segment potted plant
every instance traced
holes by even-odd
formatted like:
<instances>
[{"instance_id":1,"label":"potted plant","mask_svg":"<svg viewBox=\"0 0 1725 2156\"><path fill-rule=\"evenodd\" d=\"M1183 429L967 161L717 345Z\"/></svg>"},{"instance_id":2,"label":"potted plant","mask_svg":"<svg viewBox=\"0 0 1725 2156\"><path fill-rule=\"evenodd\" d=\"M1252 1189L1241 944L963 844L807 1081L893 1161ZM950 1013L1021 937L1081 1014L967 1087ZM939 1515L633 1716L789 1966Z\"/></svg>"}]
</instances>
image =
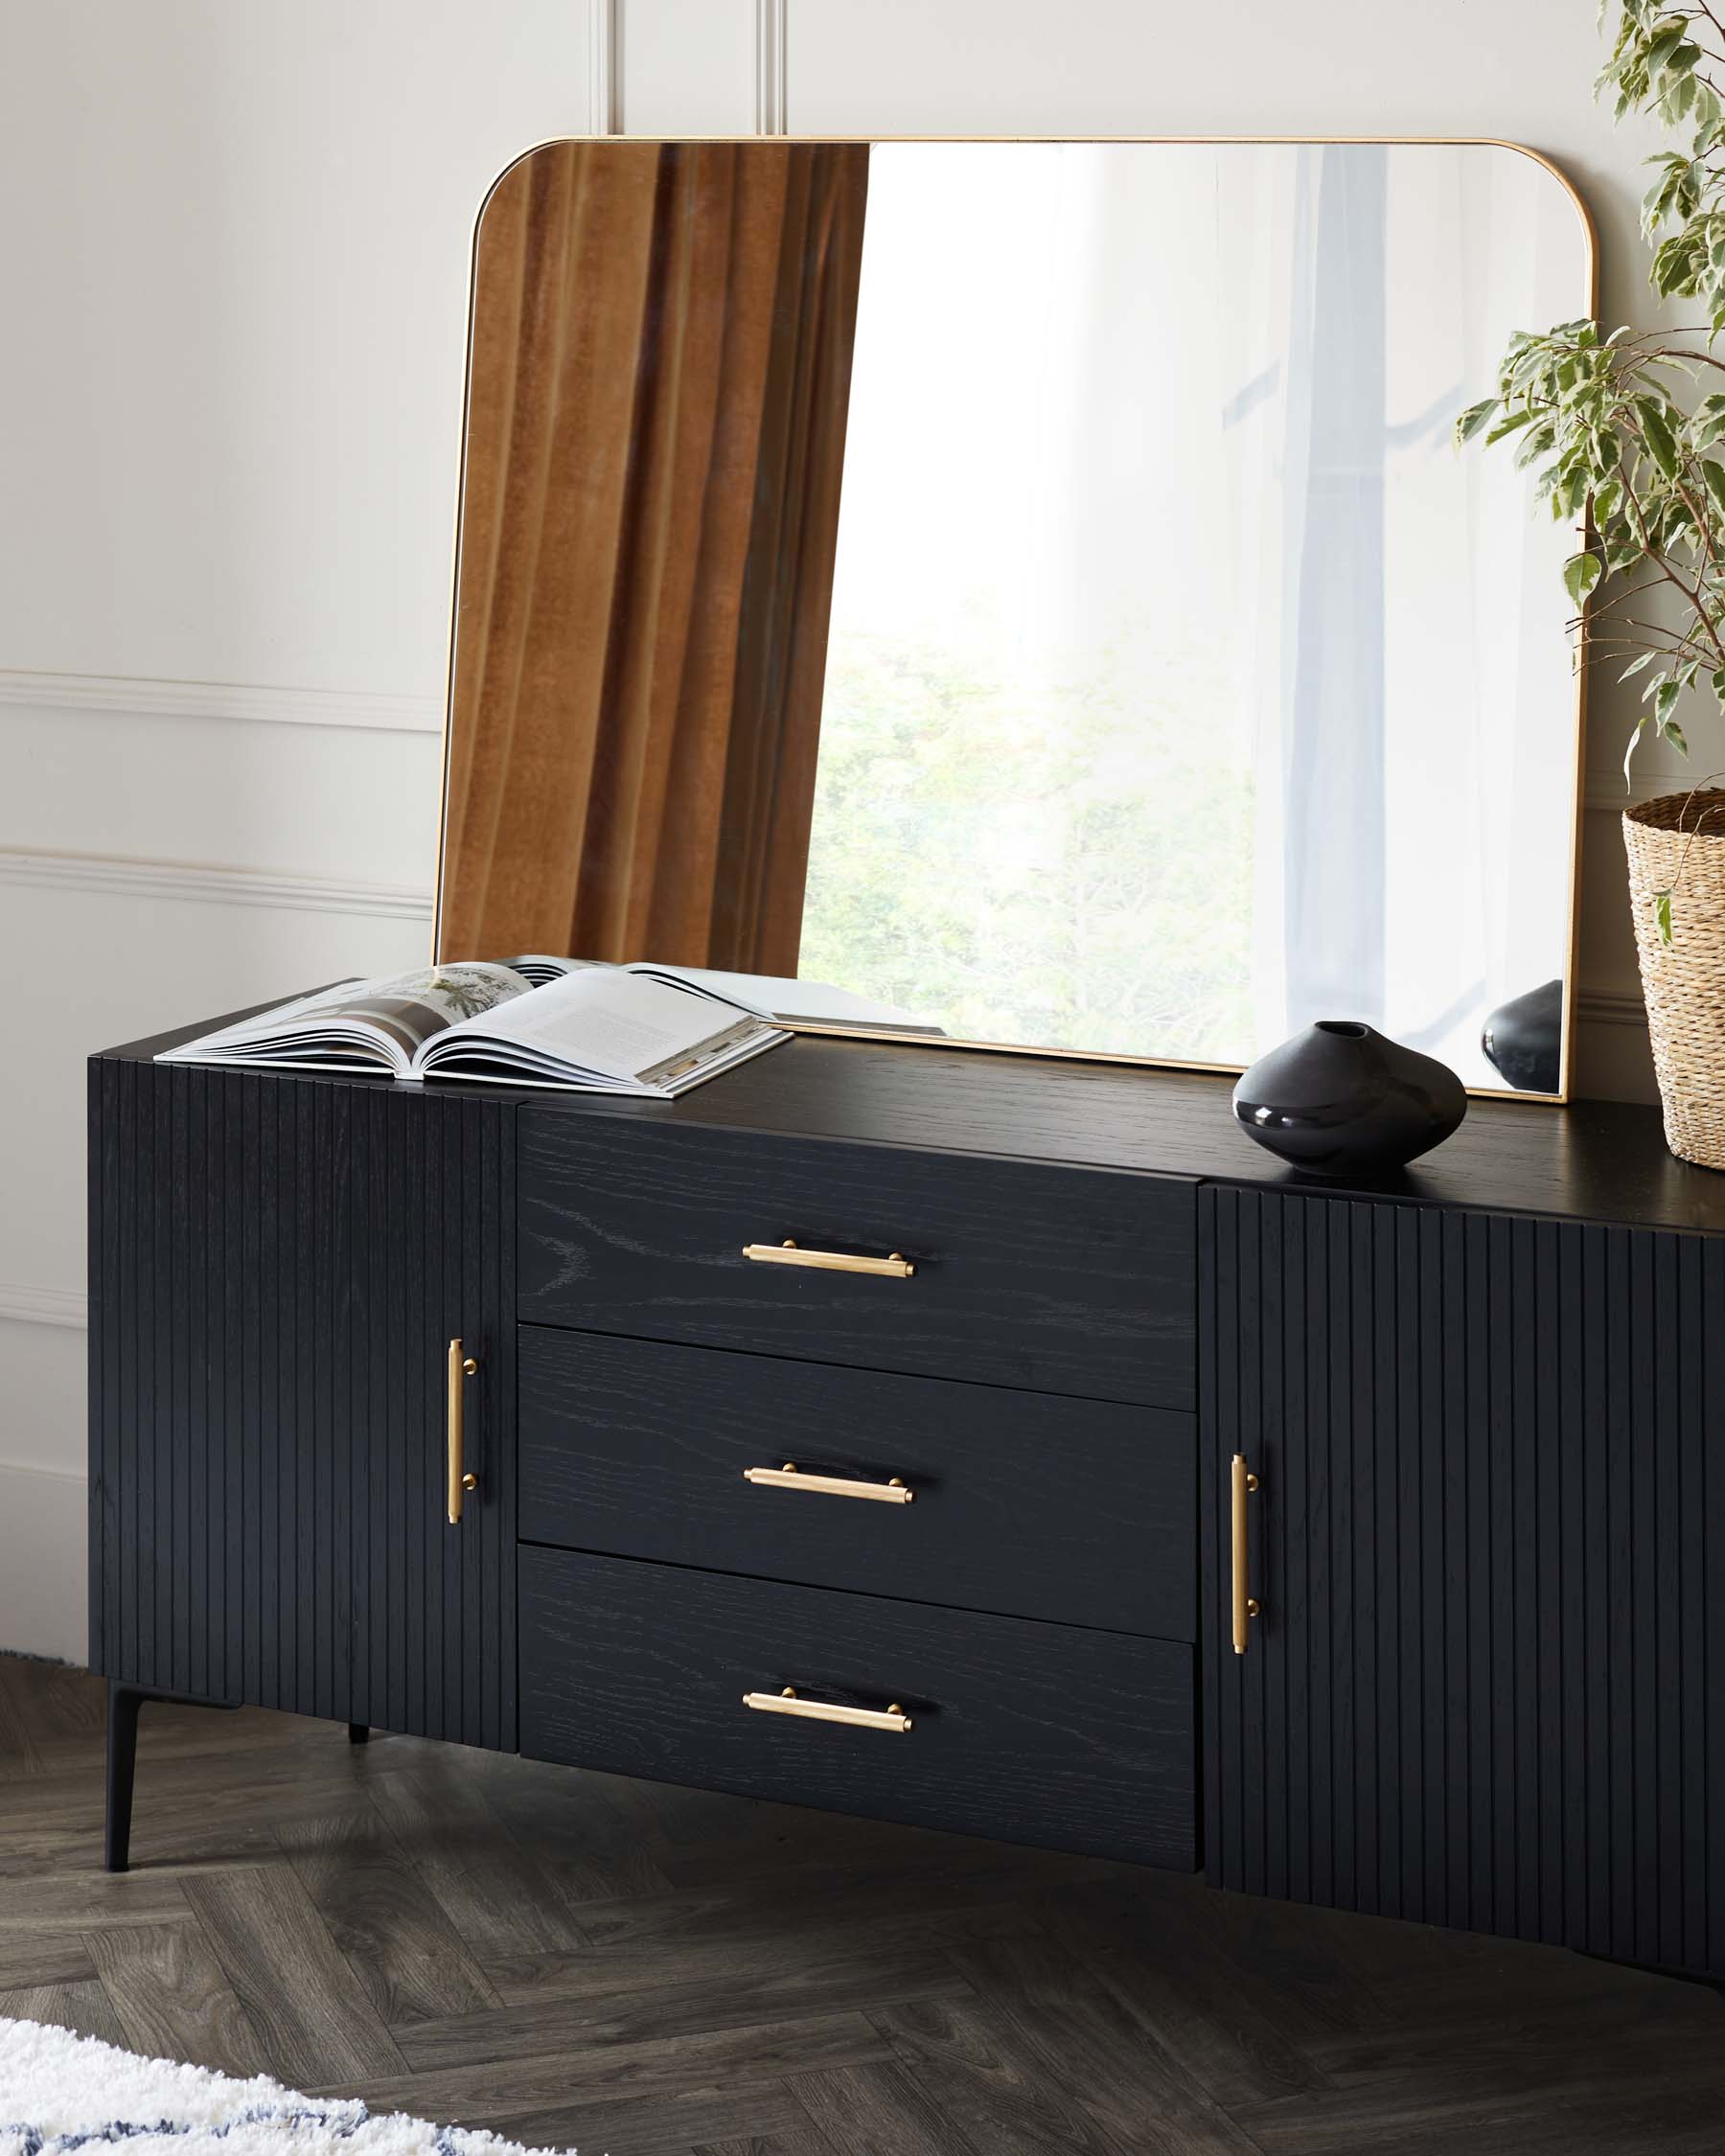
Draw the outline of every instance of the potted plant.
<instances>
[{"instance_id":1,"label":"potted plant","mask_svg":"<svg viewBox=\"0 0 1725 2156\"><path fill-rule=\"evenodd\" d=\"M1725 709L1725 361L1713 349L1725 325L1725 6L1615 0L1613 49L1596 88L1614 102L1614 118L1648 111L1682 137L1686 147L1659 153L1642 213L1643 235L1655 244L1650 282L1658 294L1694 303L1695 328L1646 334L1577 321L1513 337L1499 367L1497 393L1460 414L1457 440L1514 441L1517 466L1537 468L1536 499L1581 529L1583 545L1564 564L1579 664L1616 663L1620 681L1643 676L1642 709L1625 749L1624 769L1647 731L1690 753L1678 713L1687 695L1698 691ZM1628 808L1623 818L1638 952L1668 1145L1682 1158L1725 1169L1725 792L1704 785Z\"/></svg>"}]
</instances>

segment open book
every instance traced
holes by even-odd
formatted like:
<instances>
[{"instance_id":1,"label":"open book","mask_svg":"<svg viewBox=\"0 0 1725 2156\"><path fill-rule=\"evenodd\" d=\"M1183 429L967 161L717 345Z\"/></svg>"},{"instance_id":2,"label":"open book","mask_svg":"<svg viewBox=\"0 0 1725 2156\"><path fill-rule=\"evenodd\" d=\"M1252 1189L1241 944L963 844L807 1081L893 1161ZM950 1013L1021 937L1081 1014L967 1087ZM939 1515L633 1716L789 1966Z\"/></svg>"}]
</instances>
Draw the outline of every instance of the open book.
<instances>
[{"instance_id":1,"label":"open book","mask_svg":"<svg viewBox=\"0 0 1725 2156\"><path fill-rule=\"evenodd\" d=\"M387 1074L408 1082L436 1077L668 1099L791 1037L759 1014L713 994L608 967L572 971L539 987L506 965L472 962L448 964L388 978L350 981L317 992L159 1054L157 1062Z\"/></svg>"},{"instance_id":2,"label":"open book","mask_svg":"<svg viewBox=\"0 0 1725 2156\"><path fill-rule=\"evenodd\" d=\"M778 1021L939 1033L908 1014L822 984L641 963L626 966L539 956L508 962L455 962L388 978L351 980L302 998L160 1054L156 1061L334 1071L374 1071L408 1081L435 1077L670 1098L790 1037Z\"/></svg>"}]
</instances>

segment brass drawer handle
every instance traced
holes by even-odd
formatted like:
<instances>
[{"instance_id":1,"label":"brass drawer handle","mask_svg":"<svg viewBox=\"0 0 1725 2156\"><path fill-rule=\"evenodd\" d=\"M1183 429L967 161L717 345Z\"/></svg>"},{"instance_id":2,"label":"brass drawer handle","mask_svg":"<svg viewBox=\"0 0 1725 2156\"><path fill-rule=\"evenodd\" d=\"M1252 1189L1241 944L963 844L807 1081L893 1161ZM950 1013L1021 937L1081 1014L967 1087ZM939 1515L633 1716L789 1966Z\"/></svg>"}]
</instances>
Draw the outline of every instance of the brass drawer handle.
<instances>
[{"instance_id":1,"label":"brass drawer handle","mask_svg":"<svg viewBox=\"0 0 1725 2156\"><path fill-rule=\"evenodd\" d=\"M1249 1471L1244 1456L1236 1453L1231 1460L1231 1541L1232 1642L1234 1654L1243 1656L1248 1650L1250 1620L1262 1613L1259 1601L1248 1594L1249 1547L1248 1498L1261 1487L1258 1475Z\"/></svg>"},{"instance_id":2,"label":"brass drawer handle","mask_svg":"<svg viewBox=\"0 0 1725 2156\"><path fill-rule=\"evenodd\" d=\"M896 1733L908 1733L915 1724L895 1701L883 1711L800 1698L794 1687L785 1687L779 1693L750 1692L743 1694L743 1706L753 1710L829 1722Z\"/></svg>"},{"instance_id":3,"label":"brass drawer handle","mask_svg":"<svg viewBox=\"0 0 1725 2156\"><path fill-rule=\"evenodd\" d=\"M905 1505L913 1502L915 1493L898 1477L885 1482L833 1477L802 1471L793 1462L785 1462L782 1468L749 1467L743 1470L743 1478L747 1482L779 1488L797 1489L822 1494Z\"/></svg>"},{"instance_id":4,"label":"brass drawer handle","mask_svg":"<svg viewBox=\"0 0 1725 2156\"><path fill-rule=\"evenodd\" d=\"M448 1354L448 1392L447 1424L448 1469L447 1511L449 1525L460 1525L463 1514L464 1494L477 1489L477 1477L464 1470L464 1413L465 1379L476 1373L479 1365L473 1358L465 1356L461 1338L450 1340Z\"/></svg>"},{"instance_id":5,"label":"brass drawer handle","mask_svg":"<svg viewBox=\"0 0 1725 2156\"><path fill-rule=\"evenodd\" d=\"M915 1276L915 1264L895 1251L886 1259L803 1249L789 1238L780 1245L752 1244L743 1247L743 1256L752 1262L838 1271L906 1279Z\"/></svg>"}]
</instances>

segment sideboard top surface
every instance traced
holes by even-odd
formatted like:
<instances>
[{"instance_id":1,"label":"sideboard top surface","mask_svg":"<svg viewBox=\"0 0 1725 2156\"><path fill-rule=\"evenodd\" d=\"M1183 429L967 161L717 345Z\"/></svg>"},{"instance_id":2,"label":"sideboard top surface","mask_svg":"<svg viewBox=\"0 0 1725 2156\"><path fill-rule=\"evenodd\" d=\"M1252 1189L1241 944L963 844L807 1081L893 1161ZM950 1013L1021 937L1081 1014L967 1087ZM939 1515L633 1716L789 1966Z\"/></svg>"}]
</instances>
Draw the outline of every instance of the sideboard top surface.
<instances>
[{"instance_id":1,"label":"sideboard top surface","mask_svg":"<svg viewBox=\"0 0 1725 2156\"><path fill-rule=\"evenodd\" d=\"M607 1116L1028 1159L1205 1179L1253 1186L1414 1201L1633 1226L1725 1232L1725 1175L1677 1160L1667 1149L1657 1110L1630 1104L1581 1100L1563 1108L1474 1099L1460 1133L1406 1173L1348 1184L1296 1175L1252 1142L1232 1120L1227 1076L805 1036L744 1065L670 1103L501 1088L439 1086L435 1089L515 1100L537 1117ZM107 1058L140 1062L242 1014L230 1014L106 1051ZM379 1079L330 1075L320 1082L376 1088ZM235 1072L259 1083L269 1074Z\"/></svg>"}]
</instances>

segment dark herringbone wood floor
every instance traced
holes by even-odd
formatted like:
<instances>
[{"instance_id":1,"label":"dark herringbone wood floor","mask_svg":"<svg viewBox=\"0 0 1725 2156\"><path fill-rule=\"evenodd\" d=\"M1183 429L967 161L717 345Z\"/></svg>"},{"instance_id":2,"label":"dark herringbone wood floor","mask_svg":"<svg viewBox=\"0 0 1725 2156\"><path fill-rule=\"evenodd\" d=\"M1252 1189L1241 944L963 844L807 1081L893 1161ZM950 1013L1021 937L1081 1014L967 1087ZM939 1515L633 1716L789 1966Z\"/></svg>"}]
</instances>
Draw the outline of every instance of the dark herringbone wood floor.
<instances>
[{"instance_id":1,"label":"dark herringbone wood floor","mask_svg":"<svg viewBox=\"0 0 1725 2156\"><path fill-rule=\"evenodd\" d=\"M137 2049L507 2133L600 2156L1117 2156L1125 2150L1212 2156L1620 2156L1725 2151L1725 2002L1710 1991L1541 1949L1209 1893L1195 1881L548 1767L395 1737L352 1749L341 1728L269 1714L146 1709L131 1875L100 1872L103 1687L82 1673L0 1659L0 2014L62 2024Z\"/></svg>"}]
</instances>

